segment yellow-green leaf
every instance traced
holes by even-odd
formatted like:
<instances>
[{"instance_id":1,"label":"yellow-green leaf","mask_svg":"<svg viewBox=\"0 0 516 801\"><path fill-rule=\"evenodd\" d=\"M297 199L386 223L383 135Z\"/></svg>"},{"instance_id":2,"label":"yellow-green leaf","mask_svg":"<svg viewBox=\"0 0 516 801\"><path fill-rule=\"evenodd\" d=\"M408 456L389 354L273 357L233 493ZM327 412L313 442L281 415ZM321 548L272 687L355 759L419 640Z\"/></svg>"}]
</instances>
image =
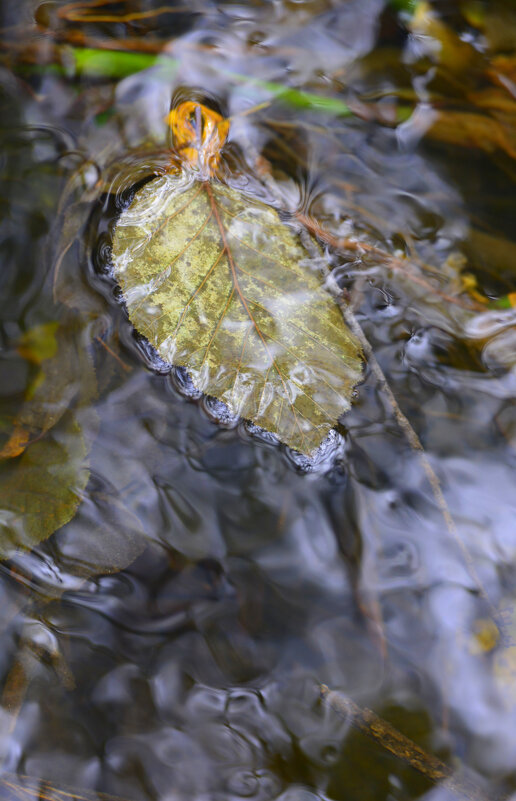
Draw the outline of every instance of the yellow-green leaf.
<instances>
[{"instance_id":1,"label":"yellow-green leaf","mask_svg":"<svg viewBox=\"0 0 516 801\"><path fill-rule=\"evenodd\" d=\"M320 266L322 256L310 257L293 230L281 221L276 210L216 181L197 181L191 171L165 176L154 179L137 192L129 208L121 214L114 234L112 255L115 275L121 286L131 322L145 336L167 362L186 367L198 389L225 402L232 411L277 434L281 441L307 454L317 448L340 415L349 408L351 391L361 375L362 364L360 347L344 323L337 302L324 287Z\"/></svg>"},{"instance_id":2,"label":"yellow-green leaf","mask_svg":"<svg viewBox=\"0 0 516 801\"><path fill-rule=\"evenodd\" d=\"M57 333L59 328L59 324L56 320L36 326L29 330L21 337L17 347L18 352L26 359L34 364L41 365L45 360L53 358L57 352Z\"/></svg>"},{"instance_id":3,"label":"yellow-green leaf","mask_svg":"<svg viewBox=\"0 0 516 801\"><path fill-rule=\"evenodd\" d=\"M89 475L87 460L89 448L80 427L72 414L68 412L57 427L44 438L32 444L14 461L0 463L0 559L9 558L19 549L31 549L72 518L81 500Z\"/></svg>"},{"instance_id":4,"label":"yellow-green leaf","mask_svg":"<svg viewBox=\"0 0 516 801\"><path fill-rule=\"evenodd\" d=\"M14 420L10 437L0 448L0 460L16 458L23 452L30 442L38 440L59 421L75 398L79 396L83 405L95 395L96 385L93 367L89 354L78 347L69 329L54 323L48 323L29 330L20 341L17 351L28 360L39 365L40 369L27 389L24 403L20 408Z\"/></svg>"},{"instance_id":5,"label":"yellow-green leaf","mask_svg":"<svg viewBox=\"0 0 516 801\"><path fill-rule=\"evenodd\" d=\"M80 345L73 327L51 322L29 329L19 341L18 352L40 369L27 387L25 398L9 428L3 424L0 429L0 559L11 558L17 550L32 549L73 517L81 500L89 477L88 458L91 436L96 427L96 414L88 407L97 390L91 357Z\"/></svg>"}]
</instances>

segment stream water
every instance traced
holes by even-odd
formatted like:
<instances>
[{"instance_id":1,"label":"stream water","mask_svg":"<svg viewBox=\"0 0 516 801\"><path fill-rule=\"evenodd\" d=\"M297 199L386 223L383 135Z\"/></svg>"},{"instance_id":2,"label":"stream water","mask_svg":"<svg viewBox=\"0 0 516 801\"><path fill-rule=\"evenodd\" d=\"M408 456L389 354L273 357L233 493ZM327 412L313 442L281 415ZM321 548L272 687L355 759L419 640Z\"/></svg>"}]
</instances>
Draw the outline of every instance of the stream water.
<instances>
[{"instance_id":1,"label":"stream water","mask_svg":"<svg viewBox=\"0 0 516 801\"><path fill-rule=\"evenodd\" d=\"M511 2L435 2L429 11L453 33L451 44L434 28L423 29L384 0L332 0L172 3L163 9L157 2L70 3L1 0L2 64L0 68L1 206L0 239L0 445L5 446L21 413L31 444L0 462L0 798L42 797L114 795L130 801L268 801L447 801L456 798L510 798L516 791L516 311L509 303L516 281L515 183L516 77L500 71L516 52L516 15ZM335 237L364 244L353 252L323 245L335 278L351 299L354 313L372 349L352 406L312 460L295 453L252 425L227 415L217 402L193 392L185 371L167 369L132 328L109 273L112 226L155 151L167 147L166 115L176 93L201 95L232 119L228 164L251 193L261 164L289 212L308 213ZM403 745L393 748L338 700L370 710L423 750L428 770L417 770ZM479 114L492 122L468 132L457 116L431 128L440 112ZM446 765L452 780L437 775L432 756ZM304 94L282 95L278 87L289 85Z\"/></svg>"}]
</instances>

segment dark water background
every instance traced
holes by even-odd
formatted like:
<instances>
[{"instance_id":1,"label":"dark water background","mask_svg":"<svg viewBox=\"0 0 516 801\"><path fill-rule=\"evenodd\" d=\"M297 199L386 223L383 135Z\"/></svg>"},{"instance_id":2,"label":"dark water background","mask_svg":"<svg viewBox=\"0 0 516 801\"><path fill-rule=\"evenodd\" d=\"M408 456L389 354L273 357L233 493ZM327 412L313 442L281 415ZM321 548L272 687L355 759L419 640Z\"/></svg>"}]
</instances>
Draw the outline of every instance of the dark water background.
<instances>
[{"instance_id":1,"label":"dark water background","mask_svg":"<svg viewBox=\"0 0 516 801\"><path fill-rule=\"evenodd\" d=\"M516 311L487 306L471 311L428 290L429 285L457 299L463 272L475 277L477 294L492 302L513 290L516 273L516 167L506 148L467 147L426 137L435 92L449 109L475 109L471 97L486 86L486 75L437 68L426 38L409 35L406 24L383 0L217 3L198 0L177 11L132 21L74 22L58 14L62 3L2 2L4 58L0 73L2 164L0 246L0 412L5 432L22 404L37 368L19 352L20 338L36 326L57 321L61 331L62 372L52 379L57 397L69 397L70 411L46 437L89 449L90 479L76 517L32 553L9 554L0 574L0 676L5 688L0 720L1 771L139 801L259 799L357 801L444 801L456 797L446 785L433 783L320 698L321 683L375 712L417 744L472 780L487 800L516 791L516 646L512 639L516 585ZM328 253L337 278L352 294L356 313L395 397L421 441L458 529L452 537L420 459L397 422L386 392L369 366L352 408L312 462L303 459L241 421L221 420L216 403L187 394L183 375L157 373L145 345L138 341L103 270L109 262L109 232L118 201L92 191L109 162L145 145L165 146L164 117L179 86L199 88L234 118L230 139L242 173L251 175L256 153L268 159L287 208L307 210L337 236L352 236L414 261L426 286L363 254ZM80 71L74 58L74 30L89 38L86 44L158 41L174 62L121 76ZM489 64L491 48L508 55L516 50L516 17L511 3L480 3L499 39L468 24L460 4L439 2L433 8ZM241 113L272 98L258 79L346 101L361 113L349 116L275 100L251 115ZM78 209L64 237L71 245L61 266L70 304L52 299L52 272L65 213ZM24 473L13 458L1 464L0 478L22 485ZM157 3L106 6L111 15L158 8ZM10 499L0 498L2 532L10 532ZM74 196L62 191L75 173Z\"/></svg>"}]
</instances>

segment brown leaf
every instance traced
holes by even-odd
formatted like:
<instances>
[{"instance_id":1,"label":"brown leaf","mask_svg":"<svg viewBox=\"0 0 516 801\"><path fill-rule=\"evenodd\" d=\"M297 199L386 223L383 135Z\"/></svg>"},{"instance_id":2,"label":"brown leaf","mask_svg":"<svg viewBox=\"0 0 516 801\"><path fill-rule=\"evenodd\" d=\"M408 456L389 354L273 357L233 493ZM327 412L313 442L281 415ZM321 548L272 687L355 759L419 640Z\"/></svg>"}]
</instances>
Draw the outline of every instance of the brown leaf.
<instances>
[{"instance_id":1,"label":"brown leaf","mask_svg":"<svg viewBox=\"0 0 516 801\"><path fill-rule=\"evenodd\" d=\"M516 160L516 120L506 119L498 119L482 114L459 111L439 111L432 123L427 133L427 137L454 145L479 149L489 153L500 149L512 158Z\"/></svg>"}]
</instances>

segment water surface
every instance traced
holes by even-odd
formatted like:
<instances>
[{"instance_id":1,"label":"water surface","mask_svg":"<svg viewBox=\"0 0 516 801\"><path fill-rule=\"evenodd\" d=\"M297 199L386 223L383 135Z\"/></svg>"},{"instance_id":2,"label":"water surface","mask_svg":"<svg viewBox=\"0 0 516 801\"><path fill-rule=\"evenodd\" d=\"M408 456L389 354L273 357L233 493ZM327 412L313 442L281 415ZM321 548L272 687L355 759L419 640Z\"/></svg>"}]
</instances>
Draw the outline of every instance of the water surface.
<instances>
[{"instance_id":1,"label":"water surface","mask_svg":"<svg viewBox=\"0 0 516 801\"><path fill-rule=\"evenodd\" d=\"M74 518L31 553L7 549L0 576L0 672L3 685L0 744L5 797L13 774L81 793L107 793L133 801L261 799L351 801L457 798L443 780L432 781L321 697L321 684L380 716L488 799L516 793L515 575L516 311L495 306L515 289L515 170L510 143L515 131L516 84L500 65L516 51L516 18L510 3L433 3L434 11L468 49L465 65L436 56L436 35L421 34L383 1L214 3L199 1L153 15L120 20L122 14L156 11L158 3L77 7L51 2L3 3L3 64L0 74L2 159L0 411L4 444L41 366L20 344L28 332L54 323L62 366L53 379L49 407L67 410L42 438L75 453L66 473L52 462L49 472L84 498ZM364 243L352 253L325 246L333 274L352 299L354 313L388 382L388 391L370 359L352 406L313 460L305 459L193 391L184 372L166 369L132 329L109 274L111 229L154 152L167 146L166 114L175 95L196 90L233 118L228 164L245 190L268 197L255 172L265 158L286 211L310 214L334 236ZM506 136L491 147L459 136L431 133L435 111L480 113L502 125ZM25 524L12 516L12 493L28 479L19 456L0 463L4 492L0 521L8 544ZM343 104L337 107L275 95L270 85L287 86ZM105 46L163 59L158 63L98 59ZM59 237L71 245L59 265L59 298L53 296ZM421 452L393 404L393 397L425 451ZM108 166L121 157L129 172ZM53 506L42 499L41 515Z\"/></svg>"}]
</instances>

